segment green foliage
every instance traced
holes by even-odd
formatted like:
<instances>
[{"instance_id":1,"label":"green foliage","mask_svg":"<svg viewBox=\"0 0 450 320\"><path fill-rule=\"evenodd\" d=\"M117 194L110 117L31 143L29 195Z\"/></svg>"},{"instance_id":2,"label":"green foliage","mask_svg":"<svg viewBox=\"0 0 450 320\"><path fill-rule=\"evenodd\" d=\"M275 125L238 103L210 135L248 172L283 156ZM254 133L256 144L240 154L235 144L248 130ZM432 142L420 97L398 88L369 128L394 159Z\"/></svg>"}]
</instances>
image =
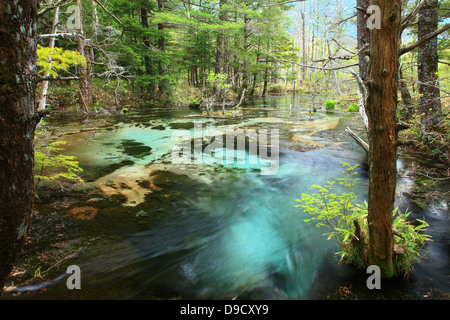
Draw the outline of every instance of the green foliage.
<instances>
[{"instance_id":1,"label":"green foliage","mask_svg":"<svg viewBox=\"0 0 450 320\"><path fill-rule=\"evenodd\" d=\"M276 84L271 84L268 88L268 92L273 93L282 93L286 91L286 86L284 84L280 83Z\"/></svg>"},{"instance_id":2,"label":"green foliage","mask_svg":"<svg viewBox=\"0 0 450 320\"><path fill-rule=\"evenodd\" d=\"M346 163L342 163L345 169L343 173L347 177L338 179L340 185L344 188L345 192L336 193L332 192L336 181L329 182L323 187L316 184L311 187L318 192L311 194L302 194L301 199L296 200L302 204L296 206L302 208L309 216L304 222L315 222L317 227L327 229L328 240L335 238L341 250L337 253L341 260L361 268L367 268L368 264L367 256L368 240L368 203L359 204L353 202L357 198L352 189L359 179L354 176L358 175L355 170L358 165L352 166ZM395 244L401 246L404 250L404 254L395 255L394 266L398 274L406 275L412 271L412 265L420 260L419 252L425 242L430 240L430 236L421 233L428 225L425 221L415 219L420 224L416 226L406 220L410 213L400 213L396 208L393 213L394 218L393 227L395 238Z\"/></svg>"},{"instance_id":3,"label":"green foliage","mask_svg":"<svg viewBox=\"0 0 450 320\"><path fill-rule=\"evenodd\" d=\"M358 166L351 166L347 163L343 163L345 170L346 178L338 179L340 185L344 186L348 192L337 194L331 192L336 181L327 182L326 186L313 185L311 188L318 192L311 194L302 194L301 199L296 201L303 203L297 206L302 208L310 217L304 220L306 222L316 221L316 227L329 227L328 239L337 238L340 246L344 250L346 241L351 237L355 237L353 226L353 220L358 219L359 209L352 201L357 198L352 191L352 188L359 179L354 177L358 173L353 170ZM341 251L341 260L350 252Z\"/></svg>"},{"instance_id":4,"label":"green foliage","mask_svg":"<svg viewBox=\"0 0 450 320\"><path fill-rule=\"evenodd\" d=\"M41 279L43 278L41 274L41 268L39 265L38 269L35 270L34 275L34 279Z\"/></svg>"},{"instance_id":5,"label":"green foliage","mask_svg":"<svg viewBox=\"0 0 450 320\"><path fill-rule=\"evenodd\" d=\"M65 149L60 146L66 145L66 141L55 141L44 147L40 148L35 151L35 184L37 185L42 181L51 181L59 179L64 179L73 182L81 182L83 181L78 174L83 171L78 162L75 156L69 156L58 153Z\"/></svg>"},{"instance_id":6,"label":"green foliage","mask_svg":"<svg viewBox=\"0 0 450 320\"><path fill-rule=\"evenodd\" d=\"M231 84L228 84L226 83L228 76L227 74L223 74L219 73L220 74L215 74L214 72L210 72L208 76L207 81L211 83L219 88L226 88L226 89L231 87Z\"/></svg>"},{"instance_id":7,"label":"green foliage","mask_svg":"<svg viewBox=\"0 0 450 320\"><path fill-rule=\"evenodd\" d=\"M81 64L85 65L87 60L76 51L68 50L58 47L51 48L38 45L37 54L37 64L40 68L39 73L44 73L48 72L49 75L54 77L58 76L58 71L62 70L67 71L70 67Z\"/></svg>"},{"instance_id":8,"label":"green foliage","mask_svg":"<svg viewBox=\"0 0 450 320\"><path fill-rule=\"evenodd\" d=\"M348 112L357 112L359 109L359 107L357 103L353 103L345 110Z\"/></svg>"},{"instance_id":9,"label":"green foliage","mask_svg":"<svg viewBox=\"0 0 450 320\"><path fill-rule=\"evenodd\" d=\"M337 102L332 100L327 100L326 102L325 100L325 104L326 110L334 110Z\"/></svg>"},{"instance_id":10,"label":"green foliage","mask_svg":"<svg viewBox=\"0 0 450 320\"><path fill-rule=\"evenodd\" d=\"M420 261L421 256L419 251L425 243L425 241L431 241L431 236L419 232L426 229L429 225L424 221L419 219L414 219L418 224L416 225L409 221L407 219L411 212L400 213L397 207L394 211L394 218L393 227L396 237L396 244L402 247L405 253L401 255L395 255L395 259L394 263L398 273L406 275L412 271L412 265L415 263Z\"/></svg>"},{"instance_id":11,"label":"green foliage","mask_svg":"<svg viewBox=\"0 0 450 320\"><path fill-rule=\"evenodd\" d=\"M200 105L201 101L201 99L197 97L193 98L192 98L189 104L190 107L196 107Z\"/></svg>"}]
</instances>

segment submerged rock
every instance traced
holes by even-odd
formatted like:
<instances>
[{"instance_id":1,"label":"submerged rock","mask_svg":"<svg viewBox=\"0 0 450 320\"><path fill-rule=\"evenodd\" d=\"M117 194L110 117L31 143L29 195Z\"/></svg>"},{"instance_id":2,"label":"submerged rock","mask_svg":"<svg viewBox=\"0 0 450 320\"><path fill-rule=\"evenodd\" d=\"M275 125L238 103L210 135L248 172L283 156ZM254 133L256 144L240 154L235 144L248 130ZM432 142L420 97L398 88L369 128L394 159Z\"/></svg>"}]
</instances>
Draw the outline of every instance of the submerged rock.
<instances>
[{"instance_id":1,"label":"submerged rock","mask_svg":"<svg viewBox=\"0 0 450 320\"><path fill-rule=\"evenodd\" d=\"M99 209L91 206L86 206L82 207L75 207L68 211L74 216L74 218L81 220L91 220L95 217L98 212Z\"/></svg>"},{"instance_id":2,"label":"submerged rock","mask_svg":"<svg viewBox=\"0 0 450 320\"><path fill-rule=\"evenodd\" d=\"M151 154L152 148L140 142L138 142L134 140L122 140L122 141L119 148L121 148L122 149L124 154L135 158L141 159L146 157Z\"/></svg>"}]
</instances>

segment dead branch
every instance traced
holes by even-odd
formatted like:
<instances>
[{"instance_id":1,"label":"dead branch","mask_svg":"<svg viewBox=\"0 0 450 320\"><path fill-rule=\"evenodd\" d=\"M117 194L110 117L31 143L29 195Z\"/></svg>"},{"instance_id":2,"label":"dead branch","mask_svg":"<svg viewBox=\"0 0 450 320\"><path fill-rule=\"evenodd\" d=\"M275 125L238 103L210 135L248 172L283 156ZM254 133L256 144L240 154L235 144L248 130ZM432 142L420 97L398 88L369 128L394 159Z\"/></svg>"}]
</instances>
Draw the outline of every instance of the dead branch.
<instances>
[{"instance_id":1,"label":"dead branch","mask_svg":"<svg viewBox=\"0 0 450 320\"><path fill-rule=\"evenodd\" d=\"M243 90L239 103L233 108L237 109L242 103L245 96L245 94L247 90L248 89L243 89Z\"/></svg>"},{"instance_id":2,"label":"dead branch","mask_svg":"<svg viewBox=\"0 0 450 320\"><path fill-rule=\"evenodd\" d=\"M347 127L345 130L355 141L368 155L369 153L369 144L367 143L363 140L357 135L351 129Z\"/></svg>"},{"instance_id":3,"label":"dead branch","mask_svg":"<svg viewBox=\"0 0 450 320\"><path fill-rule=\"evenodd\" d=\"M445 26L438 30L429 34L422 39L418 41L413 44L406 46L400 49L400 51L399 55L403 55L415 49L420 46L436 37L444 32L450 28L450 24L446 24Z\"/></svg>"}]
</instances>

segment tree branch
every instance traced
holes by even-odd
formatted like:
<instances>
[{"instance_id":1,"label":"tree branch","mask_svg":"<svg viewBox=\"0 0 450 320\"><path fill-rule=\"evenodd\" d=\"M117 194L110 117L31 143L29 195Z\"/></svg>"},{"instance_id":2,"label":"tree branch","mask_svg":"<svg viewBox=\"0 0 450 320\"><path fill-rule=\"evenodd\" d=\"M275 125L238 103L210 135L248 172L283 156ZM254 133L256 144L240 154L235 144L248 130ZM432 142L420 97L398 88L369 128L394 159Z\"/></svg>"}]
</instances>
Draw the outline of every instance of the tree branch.
<instances>
[{"instance_id":1,"label":"tree branch","mask_svg":"<svg viewBox=\"0 0 450 320\"><path fill-rule=\"evenodd\" d=\"M106 8L102 3L97 0L94 0L101 8L115 20L120 24L118 25L122 25L121 21L113 14L109 11Z\"/></svg>"},{"instance_id":2,"label":"tree branch","mask_svg":"<svg viewBox=\"0 0 450 320\"><path fill-rule=\"evenodd\" d=\"M72 77L41 77L39 75L36 81L38 82L47 81L56 81L73 80L79 80L79 77L76 76Z\"/></svg>"},{"instance_id":3,"label":"tree branch","mask_svg":"<svg viewBox=\"0 0 450 320\"><path fill-rule=\"evenodd\" d=\"M406 29L407 27L411 25L413 20L414 20L418 13L420 9L425 3L427 1L421 0L419 0L419 1L415 8L406 16L402 19L402 30Z\"/></svg>"},{"instance_id":4,"label":"tree branch","mask_svg":"<svg viewBox=\"0 0 450 320\"><path fill-rule=\"evenodd\" d=\"M275 61L285 62L297 65L301 67L305 67L307 68L320 70L325 71L333 71L340 70L353 67L358 66L358 63L350 65L341 66L332 68L326 68L308 65L304 65L296 62L282 59L278 59L274 58Z\"/></svg>"},{"instance_id":5,"label":"tree branch","mask_svg":"<svg viewBox=\"0 0 450 320\"><path fill-rule=\"evenodd\" d=\"M413 44L404 47L400 49L400 53L399 54L400 56L405 54L411 51L425 43L436 37L444 32L450 28L450 24L446 24L445 26L440 29L425 36L425 37L418 41Z\"/></svg>"},{"instance_id":6,"label":"tree branch","mask_svg":"<svg viewBox=\"0 0 450 320\"><path fill-rule=\"evenodd\" d=\"M63 5L70 2L72 0L59 0L58 2L50 4L47 6L43 7L43 9L39 11L38 12L38 16L40 16L51 10L55 9L55 8Z\"/></svg>"},{"instance_id":7,"label":"tree branch","mask_svg":"<svg viewBox=\"0 0 450 320\"><path fill-rule=\"evenodd\" d=\"M42 34L37 36L40 38L48 38L65 37L79 37L83 39L85 39L85 37L77 33L56 33L54 34Z\"/></svg>"}]
</instances>

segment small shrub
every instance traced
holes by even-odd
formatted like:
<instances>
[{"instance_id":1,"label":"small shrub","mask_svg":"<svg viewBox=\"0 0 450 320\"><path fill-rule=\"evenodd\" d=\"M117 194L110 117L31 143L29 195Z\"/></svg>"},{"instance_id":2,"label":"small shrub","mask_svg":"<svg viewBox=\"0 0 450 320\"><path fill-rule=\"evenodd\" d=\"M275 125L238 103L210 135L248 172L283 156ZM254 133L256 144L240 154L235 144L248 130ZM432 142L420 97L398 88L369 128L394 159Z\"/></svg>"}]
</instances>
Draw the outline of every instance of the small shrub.
<instances>
[{"instance_id":1,"label":"small shrub","mask_svg":"<svg viewBox=\"0 0 450 320\"><path fill-rule=\"evenodd\" d=\"M65 179L72 182L80 182L84 181L78 176L79 172L83 171L78 162L75 156L68 156L59 154L59 151L65 150L61 146L66 144L66 141L55 141L44 147L40 148L35 151L35 173L34 178L36 187L41 181L51 181L59 179Z\"/></svg>"},{"instance_id":2,"label":"small shrub","mask_svg":"<svg viewBox=\"0 0 450 320\"><path fill-rule=\"evenodd\" d=\"M348 112L357 112L359 109L359 107L357 103L353 103L345 110Z\"/></svg>"},{"instance_id":3,"label":"small shrub","mask_svg":"<svg viewBox=\"0 0 450 320\"><path fill-rule=\"evenodd\" d=\"M334 110L336 105L336 101L331 100L327 100L325 103L326 110Z\"/></svg>"},{"instance_id":4,"label":"small shrub","mask_svg":"<svg viewBox=\"0 0 450 320\"><path fill-rule=\"evenodd\" d=\"M196 97L194 98L193 98L189 104L189 107L196 107L200 106L201 102L201 99L197 97Z\"/></svg>"},{"instance_id":5,"label":"small shrub","mask_svg":"<svg viewBox=\"0 0 450 320\"><path fill-rule=\"evenodd\" d=\"M309 217L305 222L317 221L317 227L328 227L328 240L335 238L341 250L337 253L340 257L340 261L345 261L360 268L368 268L368 262L368 206L367 202L360 204L352 202L356 197L352 190L357 181L355 169L358 165L352 166L343 162L345 178L338 179L340 185L344 186L347 191L339 194L331 192L335 181L327 182L326 186L313 185L312 188L318 191L313 194L302 194L301 198L296 201L302 203L295 207L302 207ZM394 254L394 267L397 275L406 275L412 271L412 265L420 260L419 250L423 247L425 241L430 241L431 236L420 233L429 225L425 222L416 218L417 226L406 219L411 213L402 213L395 209L393 215L394 244L402 248L403 254Z\"/></svg>"},{"instance_id":6,"label":"small shrub","mask_svg":"<svg viewBox=\"0 0 450 320\"><path fill-rule=\"evenodd\" d=\"M285 85L281 83L277 83L279 84L273 84L268 87L268 92L271 93L281 93L286 92L287 89Z\"/></svg>"}]
</instances>

